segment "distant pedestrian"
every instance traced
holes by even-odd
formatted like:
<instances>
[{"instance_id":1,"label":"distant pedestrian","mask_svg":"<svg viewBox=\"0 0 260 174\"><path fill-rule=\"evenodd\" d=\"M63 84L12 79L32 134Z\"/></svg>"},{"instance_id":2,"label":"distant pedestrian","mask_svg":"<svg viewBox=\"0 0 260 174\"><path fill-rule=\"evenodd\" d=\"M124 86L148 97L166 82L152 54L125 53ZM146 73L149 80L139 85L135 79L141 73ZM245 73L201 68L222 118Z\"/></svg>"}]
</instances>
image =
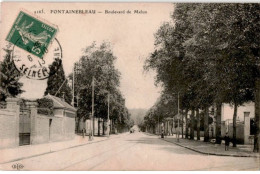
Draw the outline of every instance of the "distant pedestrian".
<instances>
[{"instance_id":1,"label":"distant pedestrian","mask_svg":"<svg viewBox=\"0 0 260 174\"><path fill-rule=\"evenodd\" d=\"M228 151L229 149L230 138L229 137L227 132L224 138L225 144L225 151Z\"/></svg>"},{"instance_id":2,"label":"distant pedestrian","mask_svg":"<svg viewBox=\"0 0 260 174\"><path fill-rule=\"evenodd\" d=\"M89 141L92 141L93 140L92 133L92 129L89 129Z\"/></svg>"},{"instance_id":3,"label":"distant pedestrian","mask_svg":"<svg viewBox=\"0 0 260 174\"><path fill-rule=\"evenodd\" d=\"M162 128L161 137L162 138L164 138L164 130Z\"/></svg>"},{"instance_id":4,"label":"distant pedestrian","mask_svg":"<svg viewBox=\"0 0 260 174\"><path fill-rule=\"evenodd\" d=\"M86 129L84 127L82 130L82 134L83 138L85 137Z\"/></svg>"}]
</instances>

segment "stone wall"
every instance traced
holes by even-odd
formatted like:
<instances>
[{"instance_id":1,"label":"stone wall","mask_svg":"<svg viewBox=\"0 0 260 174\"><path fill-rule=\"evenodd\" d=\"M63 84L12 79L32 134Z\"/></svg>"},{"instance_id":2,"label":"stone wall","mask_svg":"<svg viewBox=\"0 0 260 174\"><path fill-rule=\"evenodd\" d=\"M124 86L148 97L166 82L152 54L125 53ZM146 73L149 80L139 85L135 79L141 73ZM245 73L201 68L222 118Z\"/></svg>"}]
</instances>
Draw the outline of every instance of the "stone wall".
<instances>
[{"instance_id":1,"label":"stone wall","mask_svg":"<svg viewBox=\"0 0 260 174\"><path fill-rule=\"evenodd\" d=\"M36 144L45 143L49 141L49 118L44 115L37 115L35 119L35 123L34 121L35 127L35 135L33 136L31 136L31 144Z\"/></svg>"},{"instance_id":2,"label":"stone wall","mask_svg":"<svg viewBox=\"0 0 260 174\"><path fill-rule=\"evenodd\" d=\"M86 135L89 135L90 129L90 123L92 128L93 125L93 121L91 119L91 121L88 119L84 121L82 120L84 119L81 119L79 125L79 133L82 133L82 129L85 128L86 130ZM94 122L95 126L94 124L94 128L95 130L94 131L95 135L98 135L98 119L95 119ZM102 132L102 123L101 125L101 134Z\"/></svg>"},{"instance_id":3,"label":"stone wall","mask_svg":"<svg viewBox=\"0 0 260 174\"><path fill-rule=\"evenodd\" d=\"M52 120L52 122L50 128L50 141L57 141L65 139L64 137L65 137L63 133L64 130L62 130L66 128L64 126L63 128L63 123L64 117L55 117L55 116L51 118Z\"/></svg>"},{"instance_id":4,"label":"stone wall","mask_svg":"<svg viewBox=\"0 0 260 174\"><path fill-rule=\"evenodd\" d=\"M244 124L242 123L237 123L236 126L236 139L238 144L243 144L244 142ZM233 138L233 125L232 123L228 125L228 134L231 139Z\"/></svg>"},{"instance_id":5,"label":"stone wall","mask_svg":"<svg viewBox=\"0 0 260 174\"><path fill-rule=\"evenodd\" d=\"M19 100L14 98L7 98L7 108L5 109L1 109L0 112L0 148L14 147L19 146L19 113L20 111Z\"/></svg>"},{"instance_id":6,"label":"stone wall","mask_svg":"<svg viewBox=\"0 0 260 174\"><path fill-rule=\"evenodd\" d=\"M24 118L27 120L23 120L24 124L22 128L23 131L21 131L21 125L19 125L19 115L21 114L20 109L20 99L16 98L7 98L6 103L7 101L6 109L0 109L0 148L4 148L17 147L19 146L19 128L21 132L27 132L30 134L28 142L30 142L30 144L34 144L47 143L51 141L55 141L66 140L74 138L75 134L75 113L69 113L62 116L62 115L55 116L51 115L43 115L37 113L37 102L31 101L26 101L26 107L28 108L29 116Z\"/></svg>"},{"instance_id":7,"label":"stone wall","mask_svg":"<svg viewBox=\"0 0 260 174\"><path fill-rule=\"evenodd\" d=\"M64 125L63 123L64 133L64 139L70 139L74 138L75 134L75 118L71 117L65 117L63 118L64 120Z\"/></svg>"},{"instance_id":8,"label":"stone wall","mask_svg":"<svg viewBox=\"0 0 260 174\"><path fill-rule=\"evenodd\" d=\"M36 134L32 139L32 144L37 144L50 142L57 141L66 140L74 138L75 134L75 120L74 118L66 117L57 117L53 116L51 117L44 115L37 114L35 121L36 127Z\"/></svg>"}]
</instances>

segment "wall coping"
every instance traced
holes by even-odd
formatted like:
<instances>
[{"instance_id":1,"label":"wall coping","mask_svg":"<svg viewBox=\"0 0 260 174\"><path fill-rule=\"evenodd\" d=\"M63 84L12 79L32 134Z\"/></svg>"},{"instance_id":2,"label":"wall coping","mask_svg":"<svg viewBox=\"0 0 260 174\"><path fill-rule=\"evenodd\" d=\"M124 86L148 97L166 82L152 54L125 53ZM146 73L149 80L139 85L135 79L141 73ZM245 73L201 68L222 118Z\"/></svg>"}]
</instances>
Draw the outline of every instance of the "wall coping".
<instances>
[{"instance_id":1,"label":"wall coping","mask_svg":"<svg viewBox=\"0 0 260 174\"><path fill-rule=\"evenodd\" d=\"M6 100L7 104L9 102L18 102L22 99L18 98L14 98L8 97Z\"/></svg>"},{"instance_id":2,"label":"wall coping","mask_svg":"<svg viewBox=\"0 0 260 174\"><path fill-rule=\"evenodd\" d=\"M38 105L39 104L35 101L26 101L26 105L30 107L37 107Z\"/></svg>"}]
</instances>

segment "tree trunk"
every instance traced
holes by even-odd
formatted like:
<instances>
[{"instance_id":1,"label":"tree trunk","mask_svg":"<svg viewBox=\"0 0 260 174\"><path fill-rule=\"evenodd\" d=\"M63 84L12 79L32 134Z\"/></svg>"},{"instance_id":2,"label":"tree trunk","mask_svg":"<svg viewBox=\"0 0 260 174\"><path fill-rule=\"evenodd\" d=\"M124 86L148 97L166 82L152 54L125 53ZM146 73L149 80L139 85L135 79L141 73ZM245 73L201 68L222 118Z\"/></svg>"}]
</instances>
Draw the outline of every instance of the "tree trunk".
<instances>
[{"instance_id":1,"label":"tree trunk","mask_svg":"<svg viewBox=\"0 0 260 174\"><path fill-rule=\"evenodd\" d=\"M115 135L116 132L115 131L115 120L112 120L112 131Z\"/></svg>"},{"instance_id":2,"label":"tree trunk","mask_svg":"<svg viewBox=\"0 0 260 174\"><path fill-rule=\"evenodd\" d=\"M110 131L112 135L113 132L113 120L111 118L110 125Z\"/></svg>"},{"instance_id":3,"label":"tree trunk","mask_svg":"<svg viewBox=\"0 0 260 174\"><path fill-rule=\"evenodd\" d=\"M105 135L105 122L103 118L102 127L102 135Z\"/></svg>"},{"instance_id":4,"label":"tree trunk","mask_svg":"<svg viewBox=\"0 0 260 174\"><path fill-rule=\"evenodd\" d=\"M188 139L188 119L187 121L188 108L185 113L185 124L186 122L185 131L185 139Z\"/></svg>"},{"instance_id":5,"label":"tree trunk","mask_svg":"<svg viewBox=\"0 0 260 174\"><path fill-rule=\"evenodd\" d=\"M209 111L208 107L205 107L204 116L204 142L208 142L209 140L209 124L207 123L209 123L208 119L209 115L208 111L209 113L208 109Z\"/></svg>"},{"instance_id":6,"label":"tree trunk","mask_svg":"<svg viewBox=\"0 0 260 174\"><path fill-rule=\"evenodd\" d=\"M100 118L98 118L98 136L100 136Z\"/></svg>"},{"instance_id":7,"label":"tree trunk","mask_svg":"<svg viewBox=\"0 0 260 174\"><path fill-rule=\"evenodd\" d=\"M80 132L79 128L80 120L82 120L78 117L76 117L77 119L77 125L76 130L78 134Z\"/></svg>"},{"instance_id":8,"label":"tree trunk","mask_svg":"<svg viewBox=\"0 0 260 174\"><path fill-rule=\"evenodd\" d=\"M217 103L216 104L216 144L221 144L221 108L222 104L219 102Z\"/></svg>"},{"instance_id":9,"label":"tree trunk","mask_svg":"<svg viewBox=\"0 0 260 174\"><path fill-rule=\"evenodd\" d=\"M195 124L194 119L195 112L194 108L192 108L191 119L191 126L190 131L191 129L190 138L192 140L194 140L194 122Z\"/></svg>"},{"instance_id":10,"label":"tree trunk","mask_svg":"<svg viewBox=\"0 0 260 174\"><path fill-rule=\"evenodd\" d=\"M197 107L196 111L197 125L197 140L200 140L200 117L199 110Z\"/></svg>"},{"instance_id":11,"label":"tree trunk","mask_svg":"<svg viewBox=\"0 0 260 174\"><path fill-rule=\"evenodd\" d=\"M94 137L95 133L95 117L91 119L94 119L90 121L92 122L93 125L92 128L93 134Z\"/></svg>"},{"instance_id":12,"label":"tree trunk","mask_svg":"<svg viewBox=\"0 0 260 174\"><path fill-rule=\"evenodd\" d=\"M172 127L171 132L172 130L172 137L174 135L174 131L175 127L174 120L172 120Z\"/></svg>"},{"instance_id":13,"label":"tree trunk","mask_svg":"<svg viewBox=\"0 0 260 174\"><path fill-rule=\"evenodd\" d=\"M182 127L181 125L182 133L182 138L184 138L184 123L183 119L184 121L183 117L183 113L184 113L182 109L181 119L182 123L181 121Z\"/></svg>"},{"instance_id":14,"label":"tree trunk","mask_svg":"<svg viewBox=\"0 0 260 174\"><path fill-rule=\"evenodd\" d=\"M237 105L235 101L234 108L233 123L233 147L236 147L236 143L237 145L236 140L236 127L237 113Z\"/></svg>"},{"instance_id":15,"label":"tree trunk","mask_svg":"<svg viewBox=\"0 0 260 174\"><path fill-rule=\"evenodd\" d=\"M260 146L260 81L259 77L256 81L256 85L255 98L255 120L256 128L256 132L254 136L254 152L259 152Z\"/></svg>"}]
</instances>

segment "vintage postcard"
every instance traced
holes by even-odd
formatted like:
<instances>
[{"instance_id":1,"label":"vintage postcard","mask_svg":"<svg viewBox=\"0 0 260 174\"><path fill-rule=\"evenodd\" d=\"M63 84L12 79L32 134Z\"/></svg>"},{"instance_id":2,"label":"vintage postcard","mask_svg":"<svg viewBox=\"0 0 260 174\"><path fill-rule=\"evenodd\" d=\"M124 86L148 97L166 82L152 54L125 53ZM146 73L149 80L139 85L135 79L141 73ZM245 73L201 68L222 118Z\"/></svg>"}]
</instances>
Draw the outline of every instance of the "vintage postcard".
<instances>
[{"instance_id":1,"label":"vintage postcard","mask_svg":"<svg viewBox=\"0 0 260 174\"><path fill-rule=\"evenodd\" d=\"M0 125L0 170L5 171L195 171L199 170L206 171L259 171L260 167L260 67L260 30L260 3L196 3L100 2L2 2L0 14Z\"/></svg>"}]
</instances>

